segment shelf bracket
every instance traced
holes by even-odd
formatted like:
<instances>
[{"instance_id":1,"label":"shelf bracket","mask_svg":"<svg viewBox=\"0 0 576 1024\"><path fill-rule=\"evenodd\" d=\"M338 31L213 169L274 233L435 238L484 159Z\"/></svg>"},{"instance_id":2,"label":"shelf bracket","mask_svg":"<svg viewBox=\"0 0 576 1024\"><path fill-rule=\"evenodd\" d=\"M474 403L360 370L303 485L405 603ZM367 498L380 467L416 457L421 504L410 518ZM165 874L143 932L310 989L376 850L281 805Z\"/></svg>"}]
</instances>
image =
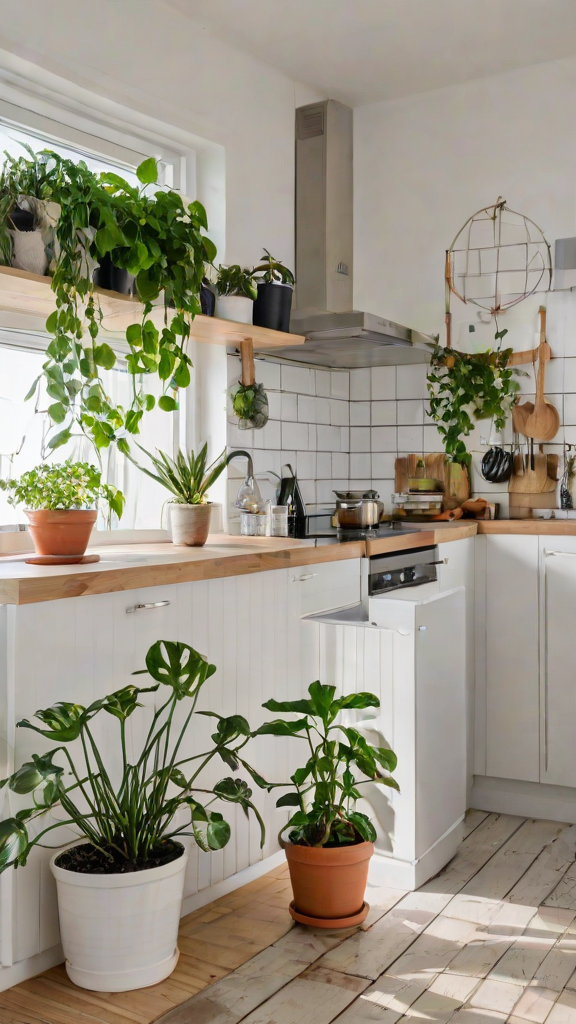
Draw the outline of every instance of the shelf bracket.
<instances>
[{"instance_id":1,"label":"shelf bracket","mask_svg":"<svg viewBox=\"0 0 576 1024\"><path fill-rule=\"evenodd\" d=\"M244 338L239 344L241 360L241 382L243 386L249 386L255 383L255 371L253 342L252 338Z\"/></svg>"}]
</instances>

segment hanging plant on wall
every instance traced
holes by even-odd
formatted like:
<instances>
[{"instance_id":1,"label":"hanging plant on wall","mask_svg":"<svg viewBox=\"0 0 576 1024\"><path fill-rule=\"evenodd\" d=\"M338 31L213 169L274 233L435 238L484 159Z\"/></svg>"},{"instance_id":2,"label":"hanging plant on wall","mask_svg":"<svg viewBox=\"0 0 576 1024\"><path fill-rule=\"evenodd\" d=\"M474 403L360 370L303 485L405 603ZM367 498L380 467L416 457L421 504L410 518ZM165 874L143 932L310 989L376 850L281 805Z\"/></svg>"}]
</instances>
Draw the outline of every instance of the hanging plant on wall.
<instances>
[{"instance_id":1,"label":"hanging plant on wall","mask_svg":"<svg viewBox=\"0 0 576 1024\"><path fill-rule=\"evenodd\" d=\"M158 406L168 412L177 408L177 390L189 385L191 362L186 350L191 321L200 310L199 296L206 264L214 260L217 248L203 233L207 228L206 212L200 202L187 203L179 193L159 189L149 196L149 188L158 182L158 169L155 159L145 159L136 172L142 187L137 189L115 173L94 174L82 161L75 163L47 150L12 162L0 177L0 252L4 263L10 263L10 246L5 223L16 196L38 181L39 198L59 204L60 210L55 229L55 249L50 268L56 307L45 324L52 336L42 374L33 384L27 397L37 395L43 376L51 403L47 411L53 424L61 428L49 435L46 446L52 450L67 442L76 430L85 433L99 449L115 443L122 452L129 451L129 435L137 434L143 413L155 407L155 397L146 391L145 378L155 373L165 385ZM126 362L133 381L131 405L126 409L116 404L107 393L100 372L113 368L117 358L111 346L99 336L102 316L93 282L93 272L99 260L109 255L113 264L134 275L142 310L141 318L126 329L129 352ZM163 295L165 324L159 330L150 316L154 305Z\"/></svg>"},{"instance_id":2,"label":"hanging plant on wall","mask_svg":"<svg viewBox=\"0 0 576 1024\"><path fill-rule=\"evenodd\" d=\"M471 456L463 439L471 433L477 420L493 419L496 431L502 430L514 404L520 386L514 376L519 372L507 366L513 349L490 350L475 354L462 353L436 345L433 351L427 379L427 385L430 398L430 414L443 438L446 455L450 461L469 467L471 462ZM504 329L495 333L495 340L500 343L508 332Z\"/></svg>"},{"instance_id":3,"label":"hanging plant on wall","mask_svg":"<svg viewBox=\"0 0 576 1024\"><path fill-rule=\"evenodd\" d=\"M253 383L245 385L240 382L231 391L232 406L234 414L238 417L238 425L240 429L247 429L251 428L260 429L264 427L268 421L269 415L269 406L267 394L262 384Z\"/></svg>"}]
</instances>

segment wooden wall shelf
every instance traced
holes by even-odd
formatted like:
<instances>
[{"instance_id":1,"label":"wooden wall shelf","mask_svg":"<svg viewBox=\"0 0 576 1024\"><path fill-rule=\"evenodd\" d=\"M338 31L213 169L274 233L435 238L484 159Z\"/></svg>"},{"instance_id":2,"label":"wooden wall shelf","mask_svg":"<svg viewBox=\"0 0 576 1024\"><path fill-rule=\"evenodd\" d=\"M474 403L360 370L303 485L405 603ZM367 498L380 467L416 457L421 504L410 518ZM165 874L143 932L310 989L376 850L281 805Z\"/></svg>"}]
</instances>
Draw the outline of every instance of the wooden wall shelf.
<instances>
[{"instance_id":1,"label":"wooden wall shelf","mask_svg":"<svg viewBox=\"0 0 576 1024\"><path fill-rule=\"evenodd\" d=\"M0 266L0 311L34 318L31 329L38 329L38 318L46 319L54 308L54 295L51 288L51 279L8 267ZM257 352L304 344L304 336L275 331L260 327L199 315L192 321L191 336L195 341L228 346L238 346L249 339ZM129 324L140 321L142 306L140 302L124 295L98 288L94 288L103 314L102 328L122 336ZM164 325L164 306L158 305L149 316L158 328Z\"/></svg>"}]
</instances>

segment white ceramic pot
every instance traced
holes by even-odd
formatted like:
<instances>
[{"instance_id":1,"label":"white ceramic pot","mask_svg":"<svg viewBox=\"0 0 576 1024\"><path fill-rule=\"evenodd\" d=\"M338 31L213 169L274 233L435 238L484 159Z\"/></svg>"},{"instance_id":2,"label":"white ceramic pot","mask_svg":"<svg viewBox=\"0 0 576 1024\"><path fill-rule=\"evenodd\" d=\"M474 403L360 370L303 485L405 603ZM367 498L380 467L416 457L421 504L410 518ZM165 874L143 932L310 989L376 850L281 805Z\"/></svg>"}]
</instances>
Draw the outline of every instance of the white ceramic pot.
<instances>
[{"instance_id":1,"label":"white ceramic pot","mask_svg":"<svg viewBox=\"0 0 576 1024\"><path fill-rule=\"evenodd\" d=\"M253 311L254 303L252 299L243 296L229 295L217 297L216 308L216 316L219 318L244 323L252 324L253 320Z\"/></svg>"},{"instance_id":2,"label":"white ceramic pot","mask_svg":"<svg viewBox=\"0 0 576 1024\"><path fill-rule=\"evenodd\" d=\"M51 858L50 867L56 880L61 938L66 960L66 971L72 982L80 987L94 991L119 992L155 985L170 975L175 968L179 955L177 941L187 857L186 851L180 858L163 866L126 874L96 875L71 871L55 866L60 851Z\"/></svg>"},{"instance_id":3,"label":"white ceramic pot","mask_svg":"<svg viewBox=\"0 0 576 1024\"><path fill-rule=\"evenodd\" d=\"M48 264L43 237L40 228L29 231L9 230L13 243L13 253L12 264L15 268L39 275L44 275Z\"/></svg>"},{"instance_id":4,"label":"white ceramic pot","mask_svg":"<svg viewBox=\"0 0 576 1024\"><path fill-rule=\"evenodd\" d=\"M170 513L170 525L173 544L180 546L203 546L206 542L209 532L212 507L211 503L189 505L174 503L169 505Z\"/></svg>"}]
</instances>

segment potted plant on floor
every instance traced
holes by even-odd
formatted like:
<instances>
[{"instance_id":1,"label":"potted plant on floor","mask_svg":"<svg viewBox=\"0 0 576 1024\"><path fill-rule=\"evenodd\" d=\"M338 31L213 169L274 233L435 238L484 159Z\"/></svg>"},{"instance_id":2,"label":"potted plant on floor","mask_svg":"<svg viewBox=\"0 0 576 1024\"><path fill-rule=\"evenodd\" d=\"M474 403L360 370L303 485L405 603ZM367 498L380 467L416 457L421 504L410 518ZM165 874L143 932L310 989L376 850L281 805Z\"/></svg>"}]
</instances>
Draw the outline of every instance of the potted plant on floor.
<instances>
[{"instance_id":1,"label":"potted plant on floor","mask_svg":"<svg viewBox=\"0 0 576 1024\"><path fill-rule=\"evenodd\" d=\"M258 293L253 280L252 271L239 265L223 266L219 265L216 281L216 287L218 295L216 305L216 315L222 319L251 324L253 320L253 305Z\"/></svg>"},{"instance_id":2,"label":"potted plant on floor","mask_svg":"<svg viewBox=\"0 0 576 1024\"><path fill-rule=\"evenodd\" d=\"M273 330L288 332L290 325L290 319L294 282L294 274L279 261L272 257L269 250L265 249L261 264L254 269L253 274L257 284L257 294L253 310L253 324Z\"/></svg>"},{"instance_id":3,"label":"potted plant on floor","mask_svg":"<svg viewBox=\"0 0 576 1024\"><path fill-rule=\"evenodd\" d=\"M170 525L173 544L180 546L204 546L209 533L212 505L208 500L207 493L226 468L229 462L237 453L233 452L228 455L224 452L207 466L207 442L197 455L192 451L187 455L180 449L175 459L158 450L156 456L139 446L151 461L156 471L155 473L138 464L138 468L164 487L175 496L169 504Z\"/></svg>"},{"instance_id":4,"label":"potted plant on floor","mask_svg":"<svg viewBox=\"0 0 576 1024\"><path fill-rule=\"evenodd\" d=\"M316 681L310 685L307 699L281 702L271 699L262 706L268 710L302 716L297 719L281 718L264 723L253 735L293 736L305 741L309 755L305 764L291 776L293 790L280 797L275 806L297 808L279 835L286 853L294 895L290 910L291 916L300 923L328 928L348 927L363 922L368 911L364 896L376 832L369 818L355 808L363 785L371 782L398 790L398 783L389 775L396 768L397 758L391 749L374 746L352 726L344 726L339 719L341 712L379 707L380 702L374 694L363 692L340 697L335 696L336 688ZM290 828L287 842L280 837Z\"/></svg>"},{"instance_id":5,"label":"potted plant on floor","mask_svg":"<svg viewBox=\"0 0 576 1024\"><path fill-rule=\"evenodd\" d=\"M36 712L34 723L23 719L17 726L37 731L52 744L50 751L35 755L0 785L17 795L33 795L33 805L0 822L0 871L25 864L33 848L66 824L83 838L52 856L51 867L57 883L61 935L69 978L82 988L115 993L156 984L171 973L178 959L177 937L187 856L181 838L188 836L205 852L222 849L230 839L230 827L213 805L218 801L240 804L247 816L250 808L259 822L263 844L264 828L245 781L226 776L214 785L202 781L202 771L217 757L235 772L242 765L261 787L268 786L240 755L251 734L249 724L242 716L223 717L215 713L196 710L202 687L217 669L188 644L158 640L146 653L146 670L153 680L148 687L126 686L86 707L64 702ZM137 749L132 749L130 717L141 704L141 695L160 690L147 733ZM116 721L118 758L106 765L92 722L103 713ZM201 742L202 753L190 753L185 741L194 713L217 719L211 743Z\"/></svg>"},{"instance_id":6,"label":"potted plant on floor","mask_svg":"<svg viewBox=\"0 0 576 1024\"><path fill-rule=\"evenodd\" d=\"M84 555L98 514L98 502L104 499L110 511L121 518L125 500L123 494L115 487L102 483L101 472L98 468L87 463L68 460L62 464L42 463L25 473L18 479L0 480L0 490L11 492L7 502L14 506L23 504L25 513L30 523L30 531L37 556L53 560L80 561Z\"/></svg>"}]
</instances>

